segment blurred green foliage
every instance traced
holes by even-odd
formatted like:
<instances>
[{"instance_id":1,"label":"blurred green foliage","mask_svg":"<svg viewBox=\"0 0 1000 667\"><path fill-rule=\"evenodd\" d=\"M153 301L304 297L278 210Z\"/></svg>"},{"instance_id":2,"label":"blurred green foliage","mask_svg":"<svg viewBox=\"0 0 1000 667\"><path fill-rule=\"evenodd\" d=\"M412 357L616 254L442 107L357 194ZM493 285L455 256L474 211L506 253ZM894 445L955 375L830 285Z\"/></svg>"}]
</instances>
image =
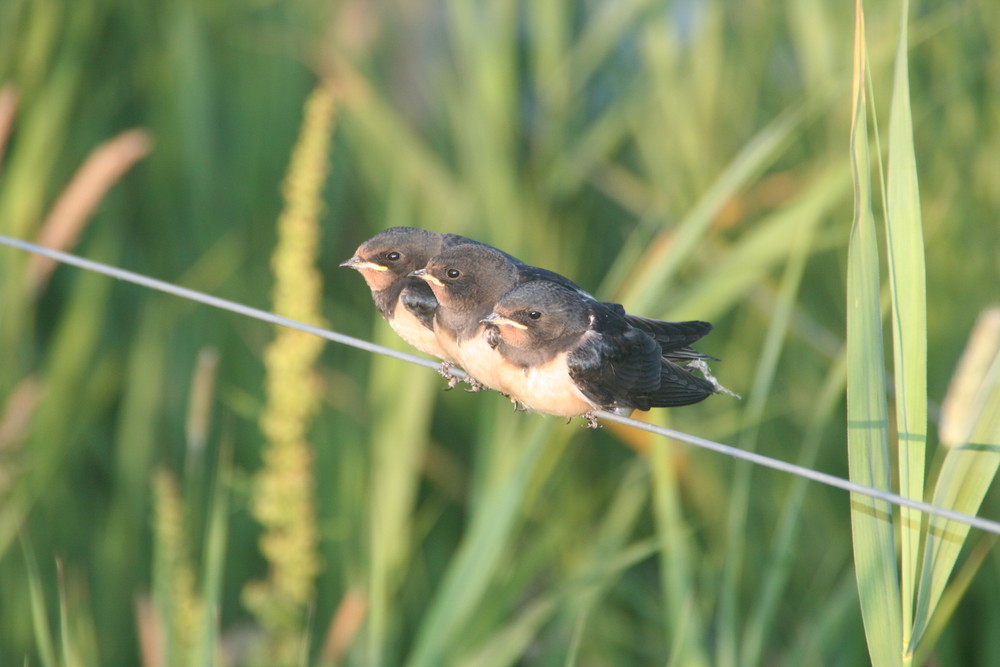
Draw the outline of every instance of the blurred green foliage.
<instances>
[{"instance_id":1,"label":"blurred green foliage","mask_svg":"<svg viewBox=\"0 0 1000 667\"><path fill-rule=\"evenodd\" d=\"M37 239L62 192L95 147L129 128L146 128L154 148L109 191L80 233L73 252L259 307L268 307L281 184L309 92L323 78L336 90L337 128L326 186L321 255L327 319L335 330L403 348L375 312L359 276L334 267L375 231L397 223L465 234L557 271L645 316L712 319L717 328L700 348L724 360L713 368L745 401L719 396L693 407L651 414L679 429L844 475L847 471L843 393L845 260L851 215L848 145L853 7L823 0L670 2L639 0L193 2L8 0L0 5L0 83L20 97L0 161L0 233ZM327 345L319 365L324 403L310 436L322 563L301 664L390 665L857 665L868 660L853 574L848 503L844 494L613 426L592 433L548 416L517 414L497 395L444 394L434 373L351 349ZM61 266L40 292L30 289L28 256L0 249L0 664L202 664L243 657L261 634L239 597L246 583L267 575L249 505L264 441L257 424L265 401L263 353L274 332L269 326ZM989 0L913 5L910 87L927 259L928 393L932 420L973 321L1000 293L1000 160L1000 17ZM1000 562L975 533L958 567L968 589L946 627L931 628L939 664L1000 664L992 629L1000 623ZM873 82L880 110L889 102L898 12L894 2L866 6ZM187 590L207 611L185 636L185 655L155 650L158 627L181 632L169 611L171 569L194 572ZM189 428L199 352L218 349L219 360L205 433ZM162 499L177 496L185 545L165 544ZM1000 515L996 496L987 494L982 513Z\"/></svg>"}]
</instances>

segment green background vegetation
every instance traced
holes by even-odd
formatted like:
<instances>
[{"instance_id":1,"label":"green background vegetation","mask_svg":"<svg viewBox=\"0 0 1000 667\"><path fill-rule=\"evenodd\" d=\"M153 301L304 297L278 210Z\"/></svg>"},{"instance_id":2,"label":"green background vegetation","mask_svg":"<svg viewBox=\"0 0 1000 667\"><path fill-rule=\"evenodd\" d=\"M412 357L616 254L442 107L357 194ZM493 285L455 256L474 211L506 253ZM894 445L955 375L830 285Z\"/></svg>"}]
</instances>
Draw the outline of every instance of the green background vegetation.
<instances>
[{"instance_id":1,"label":"green background vegetation","mask_svg":"<svg viewBox=\"0 0 1000 667\"><path fill-rule=\"evenodd\" d=\"M853 5L828 0L665 2L650 0L427 2L8 0L0 4L0 85L19 97L0 163L0 233L32 241L73 219L53 213L94 148L132 127L145 130L91 216L81 213L65 244L75 253L261 308L272 309L281 215L295 205L281 194L310 93L323 81L334 96L317 265L324 277L322 316L337 331L405 349L375 312L360 277L336 266L363 240L389 225L411 225L466 234L558 272L643 316L710 319L717 327L699 348L724 360L712 366L723 384L744 395L648 415L655 423L847 476L845 304L852 211L850 147ZM517 413L498 394L441 393L443 381L428 370L333 344L287 393L318 391L319 408L302 416L313 451L311 483L290 475L287 488L313 490L298 519L314 534L319 573L301 567L309 600L253 597L251 582L280 579L279 559L262 553L259 496L268 445L260 424L275 373L271 326L63 266L46 279L23 252L0 250L0 664L90 665L289 664L398 665L859 665L869 660L852 561L851 515L846 494L613 425L594 433L555 418ZM937 411L975 318L1000 297L1000 52L1000 16L990 0L962 0L911 7L909 80L926 258L927 304L928 487L944 459L937 444ZM1000 559L974 530L916 660L945 665L1000 664ZM865 7L878 128L886 138L900 7L874 1ZM981 513L1000 517L996 494L987 494ZM298 145L322 145L322 136L304 134ZM325 172L306 160L298 175Z\"/></svg>"}]
</instances>

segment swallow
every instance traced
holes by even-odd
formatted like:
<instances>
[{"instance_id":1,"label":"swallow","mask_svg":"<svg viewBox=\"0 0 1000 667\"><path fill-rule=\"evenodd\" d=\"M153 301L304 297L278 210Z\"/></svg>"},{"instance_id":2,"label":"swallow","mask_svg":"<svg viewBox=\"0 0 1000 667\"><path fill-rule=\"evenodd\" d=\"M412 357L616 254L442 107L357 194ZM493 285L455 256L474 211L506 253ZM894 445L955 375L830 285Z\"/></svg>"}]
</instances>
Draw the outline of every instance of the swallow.
<instances>
[{"instance_id":1,"label":"swallow","mask_svg":"<svg viewBox=\"0 0 1000 667\"><path fill-rule=\"evenodd\" d=\"M558 273L528 265L515 258L492 247L480 244L451 247L430 259L426 267L410 274L428 282L439 304L434 317L434 331L443 352L458 363L481 385L508 394L502 387L506 372L498 362L497 355L487 336L488 324L483 322L503 296L519 285L537 281L553 284L587 302L600 303L572 281ZM697 361L712 359L688 346L711 331L711 325L704 322L673 323L630 315L618 304L603 304L602 308L623 320L633 329L643 332L663 349L669 349L674 359Z\"/></svg>"},{"instance_id":2,"label":"swallow","mask_svg":"<svg viewBox=\"0 0 1000 667\"><path fill-rule=\"evenodd\" d=\"M597 428L595 410L607 410L627 415L636 409L645 410L655 407L675 407L698 403L714 393L726 392L710 374L701 378L682 362L688 362L700 369L708 367L703 360L708 357L688 348L687 343L706 334L712 325L701 321L661 323L660 330L674 329L675 346L664 345L646 330L630 323L616 304L602 303L553 280L525 282L506 293L480 322L488 328L483 337L496 356L491 377L498 389L532 410L563 417L586 417L589 428Z\"/></svg>"},{"instance_id":3,"label":"swallow","mask_svg":"<svg viewBox=\"0 0 1000 667\"><path fill-rule=\"evenodd\" d=\"M458 235L437 233L422 229L409 227L394 227L383 231L361 244L354 255L339 266L358 270L370 288L375 306L397 334L408 343L422 352L443 360L441 374L449 379L449 389L458 379L451 375L449 364L458 361L441 347L434 332L433 322L438 303L429 285L424 281L412 276L412 272L425 266L430 258L451 247L466 244L479 244L474 240Z\"/></svg>"},{"instance_id":4,"label":"swallow","mask_svg":"<svg viewBox=\"0 0 1000 667\"><path fill-rule=\"evenodd\" d=\"M520 281L523 263L492 247L467 245L448 249L430 259L425 267L410 274L427 282L439 304L433 322L435 337L446 358L455 360L479 385L499 390L498 382L493 376L493 361L496 355L484 337L485 325L480 322L492 311L494 303Z\"/></svg>"}]
</instances>

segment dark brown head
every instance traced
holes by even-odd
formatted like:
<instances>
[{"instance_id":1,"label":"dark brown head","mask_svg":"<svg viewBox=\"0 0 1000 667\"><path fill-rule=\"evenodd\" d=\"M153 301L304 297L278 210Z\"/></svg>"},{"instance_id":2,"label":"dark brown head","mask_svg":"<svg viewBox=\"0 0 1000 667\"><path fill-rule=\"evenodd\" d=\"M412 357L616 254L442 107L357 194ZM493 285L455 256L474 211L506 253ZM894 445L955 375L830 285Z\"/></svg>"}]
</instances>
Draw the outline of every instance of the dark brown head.
<instances>
[{"instance_id":1,"label":"dark brown head","mask_svg":"<svg viewBox=\"0 0 1000 667\"><path fill-rule=\"evenodd\" d=\"M442 249L444 235L418 228L404 227L393 227L377 234L359 246L354 256L339 265L359 271L372 291L383 291L398 283L402 284L413 271L424 267L429 259Z\"/></svg>"},{"instance_id":2,"label":"dark brown head","mask_svg":"<svg viewBox=\"0 0 1000 667\"><path fill-rule=\"evenodd\" d=\"M431 258L424 269L416 271L415 275L427 281L431 286L437 299L444 307L470 314L483 313L476 316L476 324L481 316L487 314L498 300L518 282L518 265L507 255L491 247L477 244L452 247Z\"/></svg>"},{"instance_id":3,"label":"dark brown head","mask_svg":"<svg viewBox=\"0 0 1000 667\"><path fill-rule=\"evenodd\" d=\"M591 310L586 297L569 287L545 280L523 283L505 294L494 307L492 313L482 320L486 324L495 326L504 342L516 348L539 348L549 346L564 348L568 342L577 340L591 327Z\"/></svg>"}]
</instances>

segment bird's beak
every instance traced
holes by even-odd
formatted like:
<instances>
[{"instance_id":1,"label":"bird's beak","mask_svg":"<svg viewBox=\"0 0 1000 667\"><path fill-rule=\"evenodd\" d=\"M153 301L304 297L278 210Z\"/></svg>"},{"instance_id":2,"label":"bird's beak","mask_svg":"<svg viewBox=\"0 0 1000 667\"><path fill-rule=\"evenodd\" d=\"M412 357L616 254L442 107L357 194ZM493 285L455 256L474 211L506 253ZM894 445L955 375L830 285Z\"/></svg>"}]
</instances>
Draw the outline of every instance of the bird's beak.
<instances>
[{"instance_id":1,"label":"bird's beak","mask_svg":"<svg viewBox=\"0 0 1000 667\"><path fill-rule=\"evenodd\" d=\"M499 313L493 312L489 316L479 321L484 324L489 324L497 326L511 326L523 330L528 330L527 326L521 323L502 316Z\"/></svg>"},{"instance_id":2,"label":"bird's beak","mask_svg":"<svg viewBox=\"0 0 1000 667\"><path fill-rule=\"evenodd\" d=\"M426 271L426 269L420 269L410 273L409 275L420 278L439 287L443 287L444 283L434 276Z\"/></svg>"},{"instance_id":3,"label":"bird's beak","mask_svg":"<svg viewBox=\"0 0 1000 667\"><path fill-rule=\"evenodd\" d=\"M354 256L338 265L341 267L351 268L359 271L367 269L378 271L387 271L388 267L372 262L364 260L357 256Z\"/></svg>"}]
</instances>

